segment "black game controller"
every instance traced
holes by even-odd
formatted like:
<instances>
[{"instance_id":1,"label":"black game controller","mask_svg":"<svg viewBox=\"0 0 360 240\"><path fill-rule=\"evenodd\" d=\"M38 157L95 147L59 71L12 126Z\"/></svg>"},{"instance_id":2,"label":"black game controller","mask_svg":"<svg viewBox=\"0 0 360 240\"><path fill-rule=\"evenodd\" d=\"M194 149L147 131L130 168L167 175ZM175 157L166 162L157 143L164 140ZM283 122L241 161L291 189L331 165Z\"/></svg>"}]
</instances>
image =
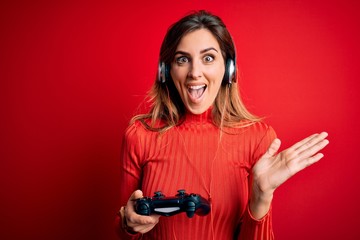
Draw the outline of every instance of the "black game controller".
<instances>
[{"instance_id":1,"label":"black game controller","mask_svg":"<svg viewBox=\"0 0 360 240\"><path fill-rule=\"evenodd\" d=\"M194 193L188 194L183 190L178 190L178 194L174 197L165 197L160 191L156 192L152 198L148 197L144 197L136 200L135 206L135 210L137 214L150 216L149 215L153 214L158 214L164 216L172 216L182 212L186 212L188 218L192 218L195 213L200 216L206 216L210 211L210 205L208 201L199 195Z\"/></svg>"}]
</instances>

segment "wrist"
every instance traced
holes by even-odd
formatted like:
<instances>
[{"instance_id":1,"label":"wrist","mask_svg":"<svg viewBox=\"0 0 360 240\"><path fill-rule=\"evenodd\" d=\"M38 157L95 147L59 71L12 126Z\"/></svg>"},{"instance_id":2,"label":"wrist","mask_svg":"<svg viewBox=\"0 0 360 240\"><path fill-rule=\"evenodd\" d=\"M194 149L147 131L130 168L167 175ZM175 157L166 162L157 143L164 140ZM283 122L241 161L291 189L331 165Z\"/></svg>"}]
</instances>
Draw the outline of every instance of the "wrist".
<instances>
[{"instance_id":1,"label":"wrist","mask_svg":"<svg viewBox=\"0 0 360 240\"><path fill-rule=\"evenodd\" d=\"M251 198L252 199L256 202L260 203L264 203L264 204L268 203L272 203L271 202L273 198L273 191L269 191L267 192L256 192L258 193L253 192Z\"/></svg>"},{"instance_id":2,"label":"wrist","mask_svg":"<svg viewBox=\"0 0 360 240\"><path fill-rule=\"evenodd\" d=\"M272 192L260 193L255 194L254 191L253 194L251 196L249 204L249 208L251 213L255 219L260 219L264 217L268 212L270 208L272 201L273 197L273 193Z\"/></svg>"}]
</instances>

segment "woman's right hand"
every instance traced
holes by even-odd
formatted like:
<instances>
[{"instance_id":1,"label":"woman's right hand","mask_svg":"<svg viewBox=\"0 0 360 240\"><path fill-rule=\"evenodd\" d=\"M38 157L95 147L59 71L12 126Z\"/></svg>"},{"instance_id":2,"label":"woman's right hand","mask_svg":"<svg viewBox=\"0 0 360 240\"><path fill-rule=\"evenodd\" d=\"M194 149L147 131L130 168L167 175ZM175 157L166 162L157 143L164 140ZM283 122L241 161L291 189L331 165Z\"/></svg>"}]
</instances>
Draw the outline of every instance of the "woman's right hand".
<instances>
[{"instance_id":1,"label":"woman's right hand","mask_svg":"<svg viewBox=\"0 0 360 240\"><path fill-rule=\"evenodd\" d=\"M158 223L160 216L161 215L154 215L146 216L140 215L135 212L134 206L134 202L135 200L143 197L143 194L141 190L137 190L132 193L132 194L129 199L125 208L122 208L121 213L121 215L126 224L126 228L131 231L144 234L151 230Z\"/></svg>"}]
</instances>

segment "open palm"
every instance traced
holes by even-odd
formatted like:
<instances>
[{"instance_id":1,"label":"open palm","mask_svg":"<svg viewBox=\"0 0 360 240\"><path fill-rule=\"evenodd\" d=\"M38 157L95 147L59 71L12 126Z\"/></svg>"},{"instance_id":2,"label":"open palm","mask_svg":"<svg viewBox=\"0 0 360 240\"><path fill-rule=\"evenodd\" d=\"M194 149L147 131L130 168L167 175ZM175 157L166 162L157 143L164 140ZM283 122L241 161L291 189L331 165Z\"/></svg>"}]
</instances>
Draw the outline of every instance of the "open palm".
<instances>
[{"instance_id":1,"label":"open palm","mask_svg":"<svg viewBox=\"0 0 360 240\"><path fill-rule=\"evenodd\" d=\"M254 178L253 181L253 190L264 193L273 193L277 187L278 187L294 175L305 168L320 160L323 156L323 154L318 152L326 146L330 142L325 138L329 135L325 132L312 135L298 142L289 148L279 153L277 153L280 147L281 143L279 139L275 139L270 146L268 150L259 160L255 165L253 169Z\"/></svg>"}]
</instances>

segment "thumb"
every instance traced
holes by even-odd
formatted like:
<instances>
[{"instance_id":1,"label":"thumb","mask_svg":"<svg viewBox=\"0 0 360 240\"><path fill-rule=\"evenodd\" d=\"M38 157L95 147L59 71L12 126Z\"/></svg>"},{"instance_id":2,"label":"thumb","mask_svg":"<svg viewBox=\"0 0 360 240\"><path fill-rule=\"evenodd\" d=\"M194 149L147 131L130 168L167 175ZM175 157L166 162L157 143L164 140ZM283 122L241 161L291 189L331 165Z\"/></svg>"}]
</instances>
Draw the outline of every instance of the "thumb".
<instances>
[{"instance_id":1,"label":"thumb","mask_svg":"<svg viewBox=\"0 0 360 240\"><path fill-rule=\"evenodd\" d=\"M280 139L276 138L277 139L274 139L272 143L270 145L267 151L264 155L266 157L272 157L276 154L280 147L281 143Z\"/></svg>"},{"instance_id":2,"label":"thumb","mask_svg":"<svg viewBox=\"0 0 360 240\"><path fill-rule=\"evenodd\" d=\"M134 191L130 198L130 200L135 200L143 197L143 192L141 190L138 190Z\"/></svg>"},{"instance_id":3,"label":"thumb","mask_svg":"<svg viewBox=\"0 0 360 240\"><path fill-rule=\"evenodd\" d=\"M127 208L131 210L132 211L134 211L134 200L138 199L143 197L143 192L141 190L137 190L133 192L129 199L127 203Z\"/></svg>"}]
</instances>

